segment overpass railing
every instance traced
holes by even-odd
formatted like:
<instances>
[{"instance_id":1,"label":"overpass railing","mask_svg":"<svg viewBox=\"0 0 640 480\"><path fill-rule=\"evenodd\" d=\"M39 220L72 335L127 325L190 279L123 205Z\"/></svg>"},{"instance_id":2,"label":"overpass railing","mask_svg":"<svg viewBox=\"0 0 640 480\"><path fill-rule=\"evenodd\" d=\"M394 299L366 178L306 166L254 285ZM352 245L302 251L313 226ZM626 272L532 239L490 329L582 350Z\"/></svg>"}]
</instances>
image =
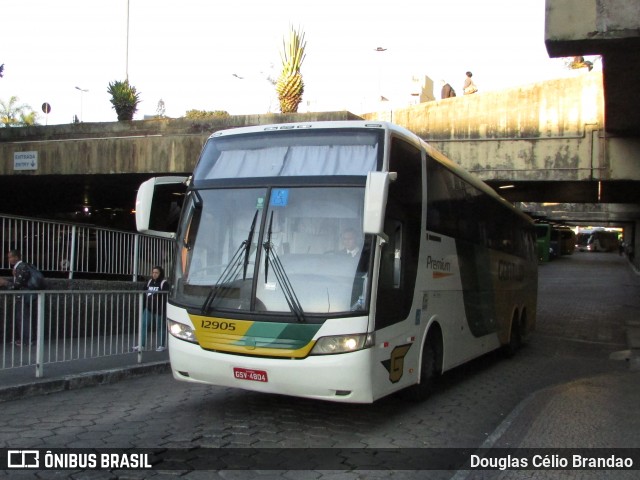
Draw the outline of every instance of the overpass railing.
<instances>
[{"instance_id":1,"label":"overpass railing","mask_svg":"<svg viewBox=\"0 0 640 480\"><path fill-rule=\"evenodd\" d=\"M133 362L142 363L144 354L151 351L162 351L168 340L164 317L149 317L144 323L146 291L29 291L17 291L0 291L0 372L21 367L35 367L35 377L43 377L46 366L51 364L128 354L134 352L133 347L141 344L141 338L145 338L145 345L137 351L137 356L131 358ZM159 292L153 296L161 312L166 302L166 292Z\"/></svg>"},{"instance_id":2,"label":"overpass railing","mask_svg":"<svg viewBox=\"0 0 640 480\"><path fill-rule=\"evenodd\" d=\"M162 265L167 273L171 270L174 259L173 240L164 238L80 224L66 223L7 215L0 215L0 239L4 248L0 260L0 269L10 269L5 253L11 249L20 250L24 260L35 265L40 271L62 273L71 280L76 273L106 276L127 276L136 281L140 276L150 277L153 265Z\"/></svg>"}]
</instances>

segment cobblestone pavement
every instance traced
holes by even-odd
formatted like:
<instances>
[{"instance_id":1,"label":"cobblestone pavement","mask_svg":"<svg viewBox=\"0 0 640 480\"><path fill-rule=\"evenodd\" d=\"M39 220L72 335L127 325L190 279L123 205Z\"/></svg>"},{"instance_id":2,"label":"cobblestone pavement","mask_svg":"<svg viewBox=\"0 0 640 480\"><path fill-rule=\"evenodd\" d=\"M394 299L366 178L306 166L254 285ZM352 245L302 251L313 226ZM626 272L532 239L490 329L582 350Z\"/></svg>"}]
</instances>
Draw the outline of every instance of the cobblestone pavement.
<instances>
[{"instance_id":1,"label":"cobblestone pavement","mask_svg":"<svg viewBox=\"0 0 640 480\"><path fill-rule=\"evenodd\" d=\"M393 395L372 405L344 405L216 387L177 383L167 374L153 375L105 385L0 403L0 445L6 448L58 448L67 447L162 448L250 447L255 448L408 448L549 447L640 447L640 379L628 362L610 360L610 354L627 349L625 322L636 318L640 308L640 281L622 258L612 254L577 253L540 267L538 326L528 345L510 360L493 353L446 374L431 399L416 405ZM323 480L445 478L473 479L516 478L631 478L630 472L548 471L470 471L354 470L290 470L158 471L24 472L12 471L4 474L11 478L176 478L273 479L319 479Z\"/></svg>"}]
</instances>

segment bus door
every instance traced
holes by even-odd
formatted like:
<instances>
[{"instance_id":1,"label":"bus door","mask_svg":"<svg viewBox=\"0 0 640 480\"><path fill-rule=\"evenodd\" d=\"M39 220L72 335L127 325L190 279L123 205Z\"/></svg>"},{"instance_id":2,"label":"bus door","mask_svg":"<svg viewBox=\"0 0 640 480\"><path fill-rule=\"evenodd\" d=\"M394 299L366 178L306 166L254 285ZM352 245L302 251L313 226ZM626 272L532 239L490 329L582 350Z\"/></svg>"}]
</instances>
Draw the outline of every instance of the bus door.
<instances>
[{"instance_id":1,"label":"bus door","mask_svg":"<svg viewBox=\"0 0 640 480\"><path fill-rule=\"evenodd\" d=\"M390 183L384 220L384 234L388 240L381 248L374 323L376 334L376 346L374 350L373 381L375 397L414 383L417 377L416 363L419 357L420 341L417 335L420 312L412 310L418 264L421 235L423 177L421 150L401 139L393 138L389 162L389 171L398 173L396 180ZM413 368L413 376L407 372Z\"/></svg>"}]
</instances>

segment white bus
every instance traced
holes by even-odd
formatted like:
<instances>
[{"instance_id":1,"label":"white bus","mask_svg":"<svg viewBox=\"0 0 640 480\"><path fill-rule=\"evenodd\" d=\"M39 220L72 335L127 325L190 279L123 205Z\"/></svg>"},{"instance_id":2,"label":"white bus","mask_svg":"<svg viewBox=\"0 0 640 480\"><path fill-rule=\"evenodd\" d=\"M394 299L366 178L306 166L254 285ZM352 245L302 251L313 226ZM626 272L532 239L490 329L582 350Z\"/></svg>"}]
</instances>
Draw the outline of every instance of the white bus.
<instances>
[{"instance_id":1,"label":"white bus","mask_svg":"<svg viewBox=\"0 0 640 480\"><path fill-rule=\"evenodd\" d=\"M576 240L576 247L579 251L600 252L610 252L618 250L619 244L618 233L615 231L611 231L600 228L595 229L582 229L579 233Z\"/></svg>"},{"instance_id":2,"label":"white bus","mask_svg":"<svg viewBox=\"0 0 640 480\"><path fill-rule=\"evenodd\" d=\"M188 186L176 237L177 253L167 314L171 368L177 380L342 402L369 403L401 389L416 400L428 396L435 376L494 349L515 350L536 324L537 266L535 231L531 220L479 181L409 131L385 122L348 121L260 126L218 131L209 137ZM151 234L153 191L164 179L151 179L140 187L136 209L139 229Z\"/></svg>"}]
</instances>

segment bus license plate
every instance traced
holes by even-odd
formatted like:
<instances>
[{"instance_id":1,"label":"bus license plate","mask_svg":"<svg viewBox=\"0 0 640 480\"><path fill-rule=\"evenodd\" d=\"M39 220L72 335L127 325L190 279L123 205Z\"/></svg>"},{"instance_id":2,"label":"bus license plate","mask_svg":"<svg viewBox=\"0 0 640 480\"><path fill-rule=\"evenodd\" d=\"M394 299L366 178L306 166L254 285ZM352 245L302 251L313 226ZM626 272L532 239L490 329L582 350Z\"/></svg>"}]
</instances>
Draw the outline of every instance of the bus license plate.
<instances>
[{"instance_id":1,"label":"bus license plate","mask_svg":"<svg viewBox=\"0 0 640 480\"><path fill-rule=\"evenodd\" d=\"M233 369L235 379L254 381L263 382L268 382L267 372L262 370L257 370L235 367Z\"/></svg>"}]
</instances>

